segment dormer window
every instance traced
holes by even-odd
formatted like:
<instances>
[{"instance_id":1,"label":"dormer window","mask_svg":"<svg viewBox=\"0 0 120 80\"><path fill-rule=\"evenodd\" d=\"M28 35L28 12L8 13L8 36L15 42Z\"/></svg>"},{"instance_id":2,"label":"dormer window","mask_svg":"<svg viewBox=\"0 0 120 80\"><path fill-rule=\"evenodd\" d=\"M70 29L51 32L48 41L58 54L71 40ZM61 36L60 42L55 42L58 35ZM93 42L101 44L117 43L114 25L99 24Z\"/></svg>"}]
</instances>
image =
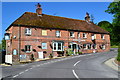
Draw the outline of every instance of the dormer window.
<instances>
[{"instance_id":1,"label":"dormer window","mask_svg":"<svg viewBox=\"0 0 120 80\"><path fill-rule=\"evenodd\" d=\"M60 31L56 31L56 37L60 37L61 35L60 36Z\"/></svg>"},{"instance_id":2,"label":"dormer window","mask_svg":"<svg viewBox=\"0 0 120 80\"><path fill-rule=\"evenodd\" d=\"M70 37L74 37L74 32L70 32Z\"/></svg>"},{"instance_id":3,"label":"dormer window","mask_svg":"<svg viewBox=\"0 0 120 80\"><path fill-rule=\"evenodd\" d=\"M87 38L87 34L85 33L83 33L83 38Z\"/></svg>"},{"instance_id":4,"label":"dormer window","mask_svg":"<svg viewBox=\"0 0 120 80\"><path fill-rule=\"evenodd\" d=\"M25 35L29 36L30 34L31 36L31 28L26 28L25 31Z\"/></svg>"}]
</instances>

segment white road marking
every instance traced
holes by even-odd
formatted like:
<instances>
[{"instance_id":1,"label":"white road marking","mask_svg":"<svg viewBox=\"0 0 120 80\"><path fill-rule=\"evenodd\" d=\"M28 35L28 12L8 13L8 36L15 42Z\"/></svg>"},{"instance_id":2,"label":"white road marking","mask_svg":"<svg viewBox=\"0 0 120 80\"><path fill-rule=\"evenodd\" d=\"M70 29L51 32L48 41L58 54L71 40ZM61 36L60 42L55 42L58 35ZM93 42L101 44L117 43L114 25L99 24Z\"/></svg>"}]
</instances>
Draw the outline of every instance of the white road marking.
<instances>
[{"instance_id":1,"label":"white road marking","mask_svg":"<svg viewBox=\"0 0 120 80\"><path fill-rule=\"evenodd\" d=\"M34 68L29 68L32 69Z\"/></svg>"},{"instance_id":2,"label":"white road marking","mask_svg":"<svg viewBox=\"0 0 120 80\"><path fill-rule=\"evenodd\" d=\"M21 72L18 74L23 74L25 72Z\"/></svg>"},{"instance_id":3,"label":"white road marking","mask_svg":"<svg viewBox=\"0 0 120 80\"><path fill-rule=\"evenodd\" d=\"M14 76L12 77L14 78L18 76L20 75L16 75Z\"/></svg>"},{"instance_id":4,"label":"white road marking","mask_svg":"<svg viewBox=\"0 0 120 80\"><path fill-rule=\"evenodd\" d=\"M28 70L29 69L24 70L27 72Z\"/></svg>"},{"instance_id":5,"label":"white road marking","mask_svg":"<svg viewBox=\"0 0 120 80\"><path fill-rule=\"evenodd\" d=\"M78 61L73 65L75 66L80 62L82 62L80 61L82 60Z\"/></svg>"},{"instance_id":6,"label":"white road marking","mask_svg":"<svg viewBox=\"0 0 120 80\"><path fill-rule=\"evenodd\" d=\"M78 76L77 75L73 69L72 71L75 77L79 80L80 80Z\"/></svg>"}]
</instances>

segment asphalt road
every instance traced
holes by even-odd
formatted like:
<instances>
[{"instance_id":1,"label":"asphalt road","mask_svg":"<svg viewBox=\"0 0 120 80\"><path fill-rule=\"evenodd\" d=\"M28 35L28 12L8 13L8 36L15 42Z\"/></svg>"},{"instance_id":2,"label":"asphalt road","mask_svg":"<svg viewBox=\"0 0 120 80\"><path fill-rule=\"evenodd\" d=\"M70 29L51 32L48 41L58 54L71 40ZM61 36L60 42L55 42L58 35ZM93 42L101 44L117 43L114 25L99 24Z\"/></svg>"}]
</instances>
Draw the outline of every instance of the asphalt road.
<instances>
[{"instance_id":1,"label":"asphalt road","mask_svg":"<svg viewBox=\"0 0 120 80\"><path fill-rule=\"evenodd\" d=\"M41 80L45 79L52 80L56 79L57 80L59 79L68 80L66 79L71 80L71 79L78 80L107 80L105 79L111 80L109 79L113 80L112 78L116 78L114 80L118 80L118 72L109 67L104 64L104 61L108 60L108 59L113 57L117 55L117 51L111 51L109 52L99 53L95 53L87 54L76 56L70 57L59 59L57 59L45 61L36 62L28 64L17 65L9 67L2 67L2 71L4 80L8 78L12 78L12 80L16 79L16 80L20 79L27 80L25 79L31 80L29 79L33 80L36 79Z\"/></svg>"}]
</instances>

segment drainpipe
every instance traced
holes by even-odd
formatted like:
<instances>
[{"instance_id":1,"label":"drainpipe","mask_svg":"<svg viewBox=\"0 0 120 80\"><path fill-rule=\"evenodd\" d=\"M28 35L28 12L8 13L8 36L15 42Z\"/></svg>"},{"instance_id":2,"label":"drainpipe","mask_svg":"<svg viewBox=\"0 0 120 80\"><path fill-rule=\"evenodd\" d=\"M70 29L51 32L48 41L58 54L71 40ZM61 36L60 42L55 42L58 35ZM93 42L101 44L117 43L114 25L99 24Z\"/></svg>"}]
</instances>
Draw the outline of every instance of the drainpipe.
<instances>
[{"instance_id":1,"label":"drainpipe","mask_svg":"<svg viewBox=\"0 0 120 80\"><path fill-rule=\"evenodd\" d=\"M21 35L21 27L18 23L19 30L18 35L18 60L20 63L20 54L21 50L20 52L21 46L21 39L20 41Z\"/></svg>"}]
</instances>

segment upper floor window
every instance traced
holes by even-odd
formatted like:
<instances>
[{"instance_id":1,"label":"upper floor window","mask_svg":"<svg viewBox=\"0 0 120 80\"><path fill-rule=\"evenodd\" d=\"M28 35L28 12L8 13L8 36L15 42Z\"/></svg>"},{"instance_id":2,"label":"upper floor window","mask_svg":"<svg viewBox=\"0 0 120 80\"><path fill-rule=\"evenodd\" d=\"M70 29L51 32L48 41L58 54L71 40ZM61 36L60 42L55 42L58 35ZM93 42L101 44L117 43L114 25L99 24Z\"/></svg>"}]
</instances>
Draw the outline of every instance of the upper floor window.
<instances>
[{"instance_id":1,"label":"upper floor window","mask_svg":"<svg viewBox=\"0 0 120 80\"><path fill-rule=\"evenodd\" d=\"M25 45L25 51L27 52L31 52L32 48L31 45Z\"/></svg>"},{"instance_id":2,"label":"upper floor window","mask_svg":"<svg viewBox=\"0 0 120 80\"><path fill-rule=\"evenodd\" d=\"M87 38L87 33L83 33L83 38Z\"/></svg>"},{"instance_id":3,"label":"upper floor window","mask_svg":"<svg viewBox=\"0 0 120 80\"><path fill-rule=\"evenodd\" d=\"M78 38L80 38L80 32L78 32Z\"/></svg>"},{"instance_id":4,"label":"upper floor window","mask_svg":"<svg viewBox=\"0 0 120 80\"><path fill-rule=\"evenodd\" d=\"M47 49L47 43L42 43L42 49Z\"/></svg>"},{"instance_id":5,"label":"upper floor window","mask_svg":"<svg viewBox=\"0 0 120 80\"><path fill-rule=\"evenodd\" d=\"M74 37L74 32L70 32L70 37Z\"/></svg>"},{"instance_id":6,"label":"upper floor window","mask_svg":"<svg viewBox=\"0 0 120 80\"><path fill-rule=\"evenodd\" d=\"M26 28L25 31L25 35L31 35L31 28Z\"/></svg>"},{"instance_id":7,"label":"upper floor window","mask_svg":"<svg viewBox=\"0 0 120 80\"><path fill-rule=\"evenodd\" d=\"M105 39L104 34L101 34L101 39Z\"/></svg>"},{"instance_id":8,"label":"upper floor window","mask_svg":"<svg viewBox=\"0 0 120 80\"><path fill-rule=\"evenodd\" d=\"M42 30L42 36L47 36L47 30Z\"/></svg>"},{"instance_id":9,"label":"upper floor window","mask_svg":"<svg viewBox=\"0 0 120 80\"><path fill-rule=\"evenodd\" d=\"M60 37L61 36L60 31L56 31L56 37Z\"/></svg>"},{"instance_id":10,"label":"upper floor window","mask_svg":"<svg viewBox=\"0 0 120 80\"><path fill-rule=\"evenodd\" d=\"M96 39L96 34L93 33L91 34L92 40Z\"/></svg>"}]
</instances>

